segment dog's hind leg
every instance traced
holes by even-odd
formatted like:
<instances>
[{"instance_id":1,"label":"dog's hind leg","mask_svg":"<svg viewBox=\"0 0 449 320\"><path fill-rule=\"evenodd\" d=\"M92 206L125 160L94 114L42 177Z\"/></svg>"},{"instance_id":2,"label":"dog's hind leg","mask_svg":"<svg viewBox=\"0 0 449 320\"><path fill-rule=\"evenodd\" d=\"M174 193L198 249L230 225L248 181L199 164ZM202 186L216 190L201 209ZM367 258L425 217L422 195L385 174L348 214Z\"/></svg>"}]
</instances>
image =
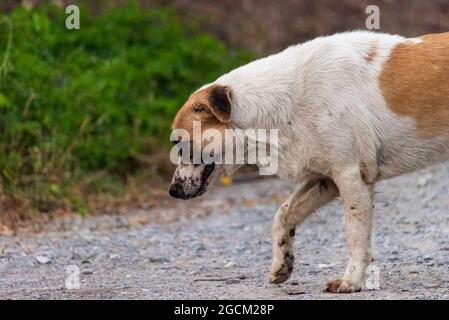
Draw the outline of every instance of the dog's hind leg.
<instances>
[{"instance_id":1,"label":"dog's hind leg","mask_svg":"<svg viewBox=\"0 0 449 320\"><path fill-rule=\"evenodd\" d=\"M296 227L300 224L312 213L318 208L334 199L338 196L338 190L335 184L329 179L316 179L303 182L282 205L278 210L275 216L272 230L273 244L273 258L271 270L269 277L269 283L281 283L287 280L290 276L293 270L294 255L293 254L293 238L295 234Z\"/></svg>"},{"instance_id":2,"label":"dog's hind leg","mask_svg":"<svg viewBox=\"0 0 449 320\"><path fill-rule=\"evenodd\" d=\"M346 169L335 176L334 180L338 187L344 206L344 215L347 232L347 236L350 258L346 270L342 279L337 280L327 283L326 292L341 293L347 293L360 291L366 270L372 259L371 252L371 239L373 212L374 190L373 185L368 185L363 182L359 168L354 168Z\"/></svg>"}]
</instances>

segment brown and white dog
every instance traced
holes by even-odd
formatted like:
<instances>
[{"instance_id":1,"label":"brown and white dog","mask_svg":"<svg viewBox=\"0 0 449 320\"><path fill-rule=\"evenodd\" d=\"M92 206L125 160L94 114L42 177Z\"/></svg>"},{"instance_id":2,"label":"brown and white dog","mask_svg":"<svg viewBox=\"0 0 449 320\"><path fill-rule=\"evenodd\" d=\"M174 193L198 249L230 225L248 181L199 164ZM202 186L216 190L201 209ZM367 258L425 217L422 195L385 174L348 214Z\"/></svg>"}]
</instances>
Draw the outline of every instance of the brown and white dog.
<instances>
[{"instance_id":1,"label":"brown and white dog","mask_svg":"<svg viewBox=\"0 0 449 320\"><path fill-rule=\"evenodd\" d=\"M201 130L212 128L222 132L227 128L238 129L259 128L279 130L279 162L277 175L297 181L297 188L276 213L273 226L273 259L269 282L278 283L286 281L292 273L294 260L292 238L298 225L317 209L338 197L342 198L350 257L346 270L342 278L328 283L326 290L330 292L354 292L360 290L367 267L371 261L371 236L375 182L410 172L449 159L449 33L428 35L415 38L406 38L396 35L358 31L317 38L308 42L290 47L282 52L253 62L232 71L194 92L175 117L172 127L192 131L193 120L202 123ZM204 193L211 181L225 171L234 171L238 166L215 164L178 164L169 193L176 198L188 199ZM202 148L201 143L193 148Z\"/></svg>"}]
</instances>

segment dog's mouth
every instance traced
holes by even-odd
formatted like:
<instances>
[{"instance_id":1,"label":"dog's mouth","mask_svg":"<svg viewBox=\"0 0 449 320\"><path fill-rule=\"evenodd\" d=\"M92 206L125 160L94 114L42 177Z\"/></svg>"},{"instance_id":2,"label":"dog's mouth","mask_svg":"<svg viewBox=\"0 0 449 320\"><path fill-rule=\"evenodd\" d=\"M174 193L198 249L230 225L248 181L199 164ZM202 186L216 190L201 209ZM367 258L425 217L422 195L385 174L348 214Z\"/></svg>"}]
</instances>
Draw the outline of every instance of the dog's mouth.
<instances>
[{"instance_id":1,"label":"dog's mouth","mask_svg":"<svg viewBox=\"0 0 449 320\"><path fill-rule=\"evenodd\" d=\"M215 163L210 163L212 164L207 164L203 172L201 179L201 184L199 190L198 188L198 192L192 197L197 197L205 193L206 192L211 180L212 174L214 172L215 168Z\"/></svg>"},{"instance_id":2,"label":"dog's mouth","mask_svg":"<svg viewBox=\"0 0 449 320\"><path fill-rule=\"evenodd\" d=\"M170 186L169 193L171 196L176 198L186 200L194 198L200 196L206 192L207 190L213 175L212 175L215 169L215 162L210 164L206 164L200 178L200 185L197 190L193 193L185 193L181 185L177 183L174 183Z\"/></svg>"}]
</instances>

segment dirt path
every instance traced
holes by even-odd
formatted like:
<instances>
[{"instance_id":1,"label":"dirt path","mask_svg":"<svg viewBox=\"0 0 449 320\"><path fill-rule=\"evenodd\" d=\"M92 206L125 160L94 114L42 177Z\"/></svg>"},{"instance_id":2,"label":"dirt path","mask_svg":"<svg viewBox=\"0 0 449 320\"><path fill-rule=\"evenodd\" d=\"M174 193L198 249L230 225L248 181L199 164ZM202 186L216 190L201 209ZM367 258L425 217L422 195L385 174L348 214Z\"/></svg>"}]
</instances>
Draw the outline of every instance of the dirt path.
<instances>
[{"instance_id":1,"label":"dirt path","mask_svg":"<svg viewBox=\"0 0 449 320\"><path fill-rule=\"evenodd\" d=\"M161 210L140 210L125 216L106 216L92 217L84 220L74 217L54 220L46 233L21 235L12 237L0 237L0 299L30 298L35 299L91 299L95 298L114 299L166 299L170 298L193 299L239 298L244 299L387 299L391 298L414 299L418 298L449 299L449 163L380 184L375 219L374 256L375 270L379 271L380 289L348 295L335 295L322 292L325 282L342 274L347 257L342 211L338 202L321 210L297 230L295 271L291 279L284 285L269 285L267 280L271 257L271 221L278 204L292 189L292 185L274 179L257 181L225 188L218 188L210 195L198 201L176 203L176 208ZM68 290L65 285L67 268L71 265L80 269L80 289ZM180 215L179 221L166 224L145 224L149 215Z\"/></svg>"}]
</instances>

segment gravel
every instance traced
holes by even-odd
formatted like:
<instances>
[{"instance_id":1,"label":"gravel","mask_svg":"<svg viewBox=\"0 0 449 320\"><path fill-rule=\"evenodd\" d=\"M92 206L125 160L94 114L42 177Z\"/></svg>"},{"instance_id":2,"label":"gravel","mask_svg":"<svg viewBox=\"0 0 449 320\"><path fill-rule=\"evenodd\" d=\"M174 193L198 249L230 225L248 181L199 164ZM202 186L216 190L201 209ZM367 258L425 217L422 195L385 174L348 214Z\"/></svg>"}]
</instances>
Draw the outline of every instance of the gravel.
<instances>
[{"instance_id":1,"label":"gravel","mask_svg":"<svg viewBox=\"0 0 449 320\"><path fill-rule=\"evenodd\" d=\"M0 237L0 299L258 299L449 299L449 164L443 164L416 173L379 184L375 211L374 260L370 278L362 292L342 295L323 293L325 283L342 275L348 258L341 205L337 202L322 209L297 229L295 270L290 280L280 285L270 285L267 280L271 259L271 223L278 204L294 189L292 184L274 179L266 179L217 188L210 194L196 201L173 203L179 207L137 210L121 216L94 216L84 219L74 216L56 219L48 224L46 232L21 234ZM143 220L135 217L176 215L176 221L169 223L132 223ZM80 278L79 289L66 285L73 276Z\"/></svg>"}]
</instances>

